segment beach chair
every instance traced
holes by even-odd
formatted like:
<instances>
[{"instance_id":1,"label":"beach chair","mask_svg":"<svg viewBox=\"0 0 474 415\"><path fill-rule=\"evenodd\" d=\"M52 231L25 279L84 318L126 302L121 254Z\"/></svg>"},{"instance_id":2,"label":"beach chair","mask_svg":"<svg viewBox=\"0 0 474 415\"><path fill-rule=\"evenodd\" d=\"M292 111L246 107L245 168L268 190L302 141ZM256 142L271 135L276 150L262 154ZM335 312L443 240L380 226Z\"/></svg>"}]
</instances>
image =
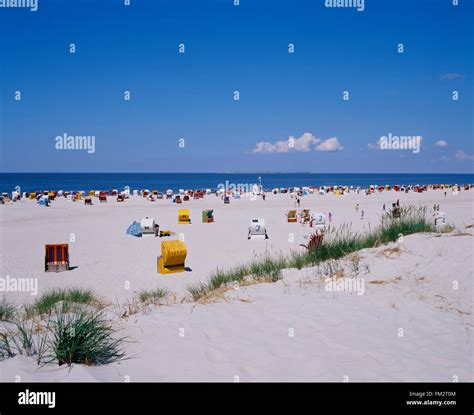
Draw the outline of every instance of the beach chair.
<instances>
[{"instance_id":1,"label":"beach chair","mask_svg":"<svg viewBox=\"0 0 474 415\"><path fill-rule=\"evenodd\" d=\"M303 209L300 214L300 223L303 224L309 224L311 221L311 213L309 209Z\"/></svg>"},{"instance_id":2,"label":"beach chair","mask_svg":"<svg viewBox=\"0 0 474 415\"><path fill-rule=\"evenodd\" d=\"M181 196L177 195L175 198L175 203L179 204L183 203L182 202Z\"/></svg>"},{"instance_id":3,"label":"beach chair","mask_svg":"<svg viewBox=\"0 0 474 415\"><path fill-rule=\"evenodd\" d=\"M107 201L107 193L105 192L100 192L99 195L99 199L100 203L106 203Z\"/></svg>"},{"instance_id":4,"label":"beach chair","mask_svg":"<svg viewBox=\"0 0 474 415\"><path fill-rule=\"evenodd\" d=\"M248 238L249 239L268 239L268 236L266 231L265 220L263 219L252 219L249 227Z\"/></svg>"},{"instance_id":5,"label":"beach chair","mask_svg":"<svg viewBox=\"0 0 474 415\"><path fill-rule=\"evenodd\" d=\"M296 223L297 221L297 211L295 210L289 210L287 214L287 221L290 223Z\"/></svg>"},{"instance_id":6,"label":"beach chair","mask_svg":"<svg viewBox=\"0 0 474 415\"><path fill-rule=\"evenodd\" d=\"M230 204L230 200L229 196L225 196L224 199L224 204Z\"/></svg>"},{"instance_id":7,"label":"beach chair","mask_svg":"<svg viewBox=\"0 0 474 415\"><path fill-rule=\"evenodd\" d=\"M117 196L117 202L124 202L125 198L124 195L120 194Z\"/></svg>"},{"instance_id":8,"label":"beach chair","mask_svg":"<svg viewBox=\"0 0 474 415\"><path fill-rule=\"evenodd\" d=\"M156 237L159 235L159 225L155 223L155 219L151 218L146 217L146 218L141 219L140 225L142 236L149 235Z\"/></svg>"},{"instance_id":9,"label":"beach chair","mask_svg":"<svg viewBox=\"0 0 474 415\"><path fill-rule=\"evenodd\" d=\"M92 205L92 198L89 196L88 196L84 198L84 204L87 205Z\"/></svg>"},{"instance_id":10,"label":"beach chair","mask_svg":"<svg viewBox=\"0 0 474 415\"><path fill-rule=\"evenodd\" d=\"M166 237L171 236L171 231L169 230L163 230L159 232L159 237Z\"/></svg>"},{"instance_id":11,"label":"beach chair","mask_svg":"<svg viewBox=\"0 0 474 415\"><path fill-rule=\"evenodd\" d=\"M205 223L213 223L214 221L213 210L205 210L203 211L202 212L202 222Z\"/></svg>"},{"instance_id":12,"label":"beach chair","mask_svg":"<svg viewBox=\"0 0 474 415\"><path fill-rule=\"evenodd\" d=\"M29 194L29 198L32 200L36 199L37 194L35 193L37 192L32 192Z\"/></svg>"},{"instance_id":13,"label":"beach chair","mask_svg":"<svg viewBox=\"0 0 474 415\"><path fill-rule=\"evenodd\" d=\"M178 212L178 224L191 224L190 214L188 209L180 209Z\"/></svg>"},{"instance_id":14,"label":"beach chair","mask_svg":"<svg viewBox=\"0 0 474 415\"><path fill-rule=\"evenodd\" d=\"M310 227L314 227L320 229L324 229L326 225L326 216L324 213L318 212L312 212L311 215Z\"/></svg>"},{"instance_id":15,"label":"beach chair","mask_svg":"<svg viewBox=\"0 0 474 415\"><path fill-rule=\"evenodd\" d=\"M68 244L46 244L45 247L45 272L56 272L65 271L69 270L69 257Z\"/></svg>"},{"instance_id":16,"label":"beach chair","mask_svg":"<svg viewBox=\"0 0 474 415\"><path fill-rule=\"evenodd\" d=\"M40 207L41 206L49 206L50 204L50 200L48 196L43 195L39 200Z\"/></svg>"},{"instance_id":17,"label":"beach chair","mask_svg":"<svg viewBox=\"0 0 474 415\"><path fill-rule=\"evenodd\" d=\"M185 195L183 198L183 201L189 201L189 195Z\"/></svg>"},{"instance_id":18,"label":"beach chair","mask_svg":"<svg viewBox=\"0 0 474 415\"><path fill-rule=\"evenodd\" d=\"M446 213L444 212L436 212L434 215L434 223L435 227L440 228L446 226Z\"/></svg>"},{"instance_id":19,"label":"beach chair","mask_svg":"<svg viewBox=\"0 0 474 415\"><path fill-rule=\"evenodd\" d=\"M171 241L163 241L161 244L161 255L158 259L158 273L163 274L168 274L181 272L185 272L185 261L187 254L187 250L184 242L177 240Z\"/></svg>"}]
</instances>

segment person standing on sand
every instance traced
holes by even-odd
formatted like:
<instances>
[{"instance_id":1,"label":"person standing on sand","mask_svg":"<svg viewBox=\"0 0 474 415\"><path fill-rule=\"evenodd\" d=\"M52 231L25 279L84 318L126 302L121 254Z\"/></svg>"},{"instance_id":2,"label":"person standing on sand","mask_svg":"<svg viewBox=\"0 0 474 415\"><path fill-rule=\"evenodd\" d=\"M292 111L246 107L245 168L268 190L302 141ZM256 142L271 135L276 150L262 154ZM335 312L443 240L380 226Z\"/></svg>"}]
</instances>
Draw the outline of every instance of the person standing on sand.
<instances>
[{"instance_id":1,"label":"person standing on sand","mask_svg":"<svg viewBox=\"0 0 474 415\"><path fill-rule=\"evenodd\" d=\"M445 190L444 195L444 197L447 197L447 192Z\"/></svg>"},{"instance_id":2,"label":"person standing on sand","mask_svg":"<svg viewBox=\"0 0 474 415\"><path fill-rule=\"evenodd\" d=\"M385 211L386 211L386 206L384 203L383 206L382 210Z\"/></svg>"},{"instance_id":3,"label":"person standing on sand","mask_svg":"<svg viewBox=\"0 0 474 415\"><path fill-rule=\"evenodd\" d=\"M262 194L263 201L265 201L266 195L265 197L265 193Z\"/></svg>"},{"instance_id":4,"label":"person standing on sand","mask_svg":"<svg viewBox=\"0 0 474 415\"><path fill-rule=\"evenodd\" d=\"M396 206L399 207L400 206L399 199L397 199Z\"/></svg>"},{"instance_id":5,"label":"person standing on sand","mask_svg":"<svg viewBox=\"0 0 474 415\"><path fill-rule=\"evenodd\" d=\"M357 203L355 207L355 211L358 212L359 208L359 203Z\"/></svg>"},{"instance_id":6,"label":"person standing on sand","mask_svg":"<svg viewBox=\"0 0 474 415\"><path fill-rule=\"evenodd\" d=\"M332 213L330 212L329 211L328 216L329 222L333 221L332 220Z\"/></svg>"},{"instance_id":7,"label":"person standing on sand","mask_svg":"<svg viewBox=\"0 0 474 415\"><path fill-rule=\"evenodd\" d=\"M300 199L301 198L297 197L297 206L300 207Z\"/></svg>"},{"instance_id":8,"label":"person standing on sand","mask_svg":"<svg viewBox=\"0 0 474 415\"><path fill-rule=\"evenodd\" d=\"M364 219L364 210L361 210L361 219Z\"/></svg>"}]
</instances>

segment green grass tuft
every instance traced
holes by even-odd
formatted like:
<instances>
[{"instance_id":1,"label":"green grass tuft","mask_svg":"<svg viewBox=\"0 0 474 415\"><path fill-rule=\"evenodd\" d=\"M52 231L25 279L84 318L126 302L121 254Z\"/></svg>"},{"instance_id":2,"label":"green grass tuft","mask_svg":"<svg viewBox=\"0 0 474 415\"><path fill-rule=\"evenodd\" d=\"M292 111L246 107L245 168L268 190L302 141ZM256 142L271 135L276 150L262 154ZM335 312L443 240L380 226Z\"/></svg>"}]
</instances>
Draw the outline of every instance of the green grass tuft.
<instances>
[{"instance_id":1,"label":"green grass tuft","mask_svg":"<svg viewBox=\"0 0 474 415\"><path fill-rule=\"evenodd\" d=\"M126 339L122 338L113 339L116 332L113 328L110 321L106 320L103 313L91 315L86 313L82 310L78 309L74 312L65 311L64 309L56 310L54 319L51 320L51 334L52 338L47 339L50 352L49 362L54 360L60 365L65 364L70 365L74 363L89 365L102 365L112 363L120 360L124 358L125 354L120 348Z\"/></svg>"},{"instance_id":2,"label":"green grass tuft","mask_svg":"<svg viewBox=\"0 0 474 415\"><path fill-rule=\"evenodd\" d=\"M9 321L13 320L15 316L17 311L15 305L4 298L0 300L0 321Z\"/></svg>"},{"instance_id":3,"label":"green grass tuft","mask_svg":"<svg viewBox=\"0 0 474 415\"><path fill-rule=\"evenodd\" d=\"M44 294L30 305L26 306L25 310L27 318L30 318L36 315L40 315L49 314L59 302L72 305L75 304L82 304L89 305L98 304L99 302L91 289L71 288L69 289L55 289Z\"/></svg>"},{"instance_id":4,"label":"green grass tuft","mask_svg":"<svg viewBox=\"0 0 474 415\"><path fill-rule=\"evenodd\" d=\"M165 289L158 288L152 291L143 290L139 292L139 298L142 303L151 304L156 304L160 302L160 300L165 299L169 295L169 291Z\"/></svg>"}]
</instances>

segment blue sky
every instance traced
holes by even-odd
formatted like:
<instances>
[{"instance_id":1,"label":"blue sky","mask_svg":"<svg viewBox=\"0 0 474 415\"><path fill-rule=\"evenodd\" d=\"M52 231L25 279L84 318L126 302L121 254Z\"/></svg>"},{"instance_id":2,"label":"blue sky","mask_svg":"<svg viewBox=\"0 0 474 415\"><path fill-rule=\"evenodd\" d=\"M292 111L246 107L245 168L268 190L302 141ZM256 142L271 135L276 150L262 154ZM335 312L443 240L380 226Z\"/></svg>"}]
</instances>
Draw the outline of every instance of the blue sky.
<instances>
[{"instance_id":1,"label":"blue sky","mask_svg":"<svg viewBox=\"0 0 474 415\"><path fill-rule=\"evenodd\" d=\"M353 8L325 8L325 0L240 0L240 6L233 6L233 0L131 0L131 6L123 6L123 0L39 0L38 11L0 7L0 152L0 172L51 172L258 172L438 172L469 173L474 171L472 67L473 61L473 1L460 0L460 6L452 6L452 0L366 0L363 13ZM373 149L379 138L388 135L423 136L421 151ZM55 137L62 135L95 135L95 154L82 150L56 150ZM309 145L275 151L275 142L310 136ZM185 43L186 53L178 54L178 44ZM131 101L123 100L124 90L131 91ZM69 53L69 43L76 43L76 54ZM459 101L452 101L452 90L459 91ZM397 53L397 44L404 43L404 54ZM240 91L240 101L233 101L233 91ZM288 53L288 43L295 44L294 54ZM349 102L342 99L345 90L350 92ZM15 91L21 91L21 101L15 101ZM267 151L254 151L261 142L269 143L259 147ZM185 148L179 146L179 138L185 138ZM448 145L439 147L441 139Z\"/></svg>"}]
</instances>

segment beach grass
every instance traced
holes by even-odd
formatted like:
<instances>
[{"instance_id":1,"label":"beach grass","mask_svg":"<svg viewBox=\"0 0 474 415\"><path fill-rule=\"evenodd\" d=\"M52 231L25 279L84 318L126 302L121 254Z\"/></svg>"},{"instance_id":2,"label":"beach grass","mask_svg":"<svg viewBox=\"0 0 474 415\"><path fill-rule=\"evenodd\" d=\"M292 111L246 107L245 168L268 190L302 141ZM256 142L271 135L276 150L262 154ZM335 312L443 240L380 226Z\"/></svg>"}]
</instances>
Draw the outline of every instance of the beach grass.
<instances>
[{"instance_id":1,"label":"beach grass","mask_svg":"<svg viewBox=\"0 0 474 415\"><path fill-rule=\"evenodd\" d=\"M99 301L94 294L92 290L79 288L69 288L67 289L54 289L44 294L30 305L25 306L26 317L30 318L37 315L49 314L58 303L62 302L66 304L81 304L88 305L99 304Z\"/></svg>"},{"instance_id":2,"label":"beach grass","mask_svg":"<svg viewBox=\"0 0 474 415\"><path fill-rule=\"evenodd\" d=\"M0 333L0 360L13 357L17 355L32 356L39 353L34 341L34 326L32 323L28 326L25 322L9 321L13 324L14 328L9 328L1 332Z\"/></svg>"},{"instance_id":3,"label":"beach grass","mask_svg":"<svg viewBox=\"0 0 474 415\"><path fill-rule=\"evenodd\" d=\"M70 365L75 363L93 366L109 364L123 359L126 355L122 350L122 346L126 338L114 338L116 331L109 320L106 320L103 313L89 314L83 310L77 309L73 312L68 309L64 309L64 304L55 310L55 317L50 320L49 335L47 342L50 352L43 363L57 362L60 366L65 364Z\"/></svg>"},{"instance_id":4,"label":"beach grass","mask_svg":"<svg viewBox=\"0 0 474 415\"><path fill-rule=\"evenodd\" d=\"M397 241L400 236L423 232L436 232L435 226L428 220L426 207L409 206L400 207L400 218L395 218L388 212L382 215L379 226L363 234L352 232L349 225L343 225L338 228L330 228L326 231L324 243L317 249L302 251L293 251L287 256L281 255L275 256L267 255L255 259L248 263L226 270L218 269L212 273L207 283L188 286L188 292L194 301L198 301L224 286L249 280L255 282L276 282L282 278L282 270L288 268L295 268L300 269L310 266L314 266L326 260L342 258L348 254L367 248L372 248L388 243Z\"/></svg>"},{"instance_id":5,"label":"beach grass","mask_svg":"<svg viewBox=\"0 0 474 415\"><path fill-rule=\"evenodd\" d=\"M15 316L17 311L15 305L7 300L6 298L2 298L0 301L0 321L8 321L12 320Z\"/></svg>"},{"instance_id":6,"label":"beach grass","mask_svg":"<svg viewBox=\"0 0 474 415\"><path fill-rule=\"evenodd\" d=\"M138 296L141 302L147 304L156 304L160 302L160 300L162 300L166 299L169 294L169 291L165 289L159 288L158 288L154 290L144 290L140 291Z\"/></svg>"}]
</instances>

